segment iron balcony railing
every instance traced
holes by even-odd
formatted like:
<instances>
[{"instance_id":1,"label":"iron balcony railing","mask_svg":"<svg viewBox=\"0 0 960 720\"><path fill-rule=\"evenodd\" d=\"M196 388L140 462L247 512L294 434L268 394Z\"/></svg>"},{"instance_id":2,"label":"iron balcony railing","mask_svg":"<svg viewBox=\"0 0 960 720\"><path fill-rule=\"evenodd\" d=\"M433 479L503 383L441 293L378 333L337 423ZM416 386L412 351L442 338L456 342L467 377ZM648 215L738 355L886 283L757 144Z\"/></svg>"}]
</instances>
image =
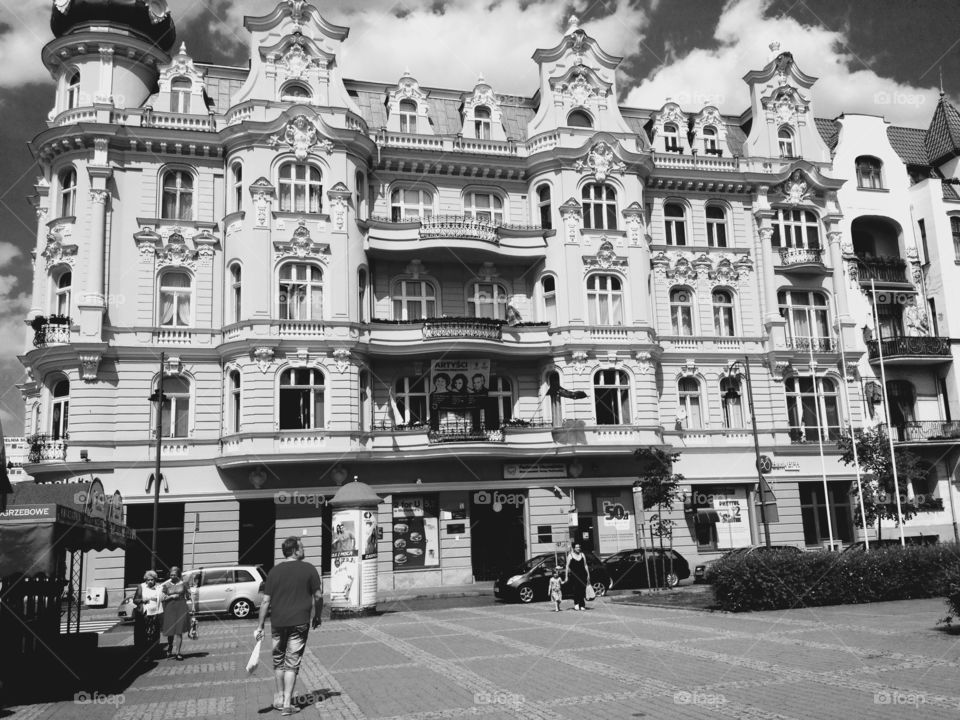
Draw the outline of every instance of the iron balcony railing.
<instances>
[{"instance_id":1,"label":"iron balcony railing","mask_svg":"<svg viewBox=\"0 0 960 720\"><path fill-rule=\"evenodd\" d=\"M792 426L789 430L790 439L792 444L796 444L817 443L821 440L825 443L838 441L843 435L843 429L840 427L829 426L822 429L816 426L809 427L805 426L800 427Z\"/></svg>"},{"instance_id":2,"label":"iron balcony railing","mask_svg":"<svg viewBox=\"0 0 960 720\"><path fill-rule=\"evenodd\" d=\"M899 257L882 257L870 258L858 257L857 261L859 282L868 282L872 280L880 282L905 283L909 282L907 275L907 263Z\"/></svg>"},{"instance_id":3,"label":"iron balcony railing","mask_svg":"<svg viewBox=\"0 0 960 720\"><path fill-rule=\"evenodd\" d=\"M805 264L823 264L822 250L814 248L780 248L779 253L782 266L789 266Z\"/></svg>"},{"instance_id":4,"label":"iron balcony railing","mask_svg":"<svg viewBox=\"0 0 960 720\"><path fill-rule=\"evenodd\" d=\"M951 355L950 339L934 336L909 336L882 339L882 348L876 340L867 343L870 360L879 359L881 348L884 359L890 359L898 357L947 357Z\"/></svg>"},{"instance_id":5,"label":"iron balcony railing","mask_svg":"<svg viewBox=\"0 0 960 720\"><path fill-rule=\"evenodd\" d=\"M892 427L894 440L899 442L954 440L960 439L960 421L933 420L935 421L910 421Z\"/></svg>"},{"instance_id":6,"label":"iron balcony railing","mask_svg":"<svg viewBox=\"0 0 960 720\"><path fill-rule=\"evenodd\" d=\"M477 339L497 341L502 341L502 326L506 322L501 320L482 318L435 318L423 322L423 339L451 338L464 339Z\"/></svg>"},{"instance_id":7,"label":"iron balcony railing","mask_svg":"<svg viewBox=\"0 0 960 720\"><path fill-rule=\"evenodd\" d=\"M28 463L38 463L48 461L61 461L66 459L67 445L67 437L65 433L62 437L54 438L53 436L44 434L39 434L27 438L30 448L28 455Z\"/></svg>"},{"instance_id":8,"label":"iron balcony railing","mask_svg":"<svg viewBox=\"0 0 960 720\"><path fill-rule=\"evenodd\" d=\"M787 349L806 352L830 352L835 350L835 344L833 339L828 337L789 337L785 340Z\"/></svg>"},{"instance_id":9,"label":"iron balcony railing","mask_svg":"<svg viewBox=\"0 0 960 720\"><path fill-rule=\"evenodd\" d=\"M440 238L473 239L496 243L499 239L499 224L491 221L464 216L448 215L441 215L422 218L419 232L420 238Z\"/></svg>"}]
</instances>

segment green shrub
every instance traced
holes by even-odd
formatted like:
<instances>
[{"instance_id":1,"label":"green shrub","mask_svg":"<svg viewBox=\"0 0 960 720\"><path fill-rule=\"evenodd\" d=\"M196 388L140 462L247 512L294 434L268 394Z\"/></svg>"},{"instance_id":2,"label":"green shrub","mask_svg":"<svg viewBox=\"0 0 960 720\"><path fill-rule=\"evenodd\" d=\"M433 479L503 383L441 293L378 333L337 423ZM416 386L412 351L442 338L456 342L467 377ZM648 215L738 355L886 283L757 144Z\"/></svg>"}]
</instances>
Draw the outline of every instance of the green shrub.
<instances>
[{"instance_id":1,"label":"green shrub","mask_svg":"<svg viewBox=\"0 0 960 720\"><path fill-rule=\"evenodd\" d=\"M960 566L954 565L947 570L946 577L946 601L953 618L960 618Z\"/></svg>"},{"instance_id":2,"label":"green shrub","mask_svg":"<svg viewBox=\"0 0 960 720\"><path fill-rule=\"evenodd\" d=\"M715 564L711 574L716 602L721 609L732 611L768 610L946 596L950 587L960 612L960 549L953 543L929 546L881 548L865 552L851 552L840 554L821 552L790 553L773 551L728 557ZM955 578L951 586L949 577Z\"/></svg>"}]
</instances>

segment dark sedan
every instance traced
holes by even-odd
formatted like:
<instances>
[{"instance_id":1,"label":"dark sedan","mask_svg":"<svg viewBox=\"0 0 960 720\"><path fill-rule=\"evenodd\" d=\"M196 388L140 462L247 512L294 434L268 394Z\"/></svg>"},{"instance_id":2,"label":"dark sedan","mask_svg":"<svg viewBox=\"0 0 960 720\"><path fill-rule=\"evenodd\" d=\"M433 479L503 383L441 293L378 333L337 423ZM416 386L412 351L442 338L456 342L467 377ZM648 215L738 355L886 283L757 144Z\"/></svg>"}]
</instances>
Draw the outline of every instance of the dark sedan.
<instances>
[{"instance_id":1,"label":"dark sedan","mask_svg":"<svg viewBox=\"0 0 960 720\"><path fill-rule=\"evenodd\" d=\"M803 552L800 548L790 545L772 545L768 547L764 545L753 545L734 549L717 558L703 562L695 567L694 574L694 583L707 583L711 582L709 575L711 569L718 562L734 556L750 554L758 552L762 553L767 552L783 552L797 554Z\"/></svg>"},{"instance_id":2,"label":"dark sedan","mask_svg":"<svg viewBox=\"0 0 960 720\"><path fill-rule=\"evenodd\" d=\"M660 550L642 549L633 549L618 552L602 561L611 579L611 589L658 587L665 585L672 588L677 586L680 581L690 577L690 569L688 563L677 551L669 549Z\"/></svg>"},{"instance_id":3,"label":"dark sedan","mask_svg":"<svg viewBox=\"0 0 960 720\"><path fill-rule=\"evenodd\" d=\"M550 553L536 556L528 560L512 574L503 574L494 582L494 596L506 600L518 600L524 603L548 599L548 587L554 567L559 566L563 580L567 554L562 553L556 554ZM593 587L598 597L605 594L609 586L610 580L607 570L598 557L591 553L585 553ZM563 583L563 597L572 597L570 583Z\"/></svg>"}]
</instances>

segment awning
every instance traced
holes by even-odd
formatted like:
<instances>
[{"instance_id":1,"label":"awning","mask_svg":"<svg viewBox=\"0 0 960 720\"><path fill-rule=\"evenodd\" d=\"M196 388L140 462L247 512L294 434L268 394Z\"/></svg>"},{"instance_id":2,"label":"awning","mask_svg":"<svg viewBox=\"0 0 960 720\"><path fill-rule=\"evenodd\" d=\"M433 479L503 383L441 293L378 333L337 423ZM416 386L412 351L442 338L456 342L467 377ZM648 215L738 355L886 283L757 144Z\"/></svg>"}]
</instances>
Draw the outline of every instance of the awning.
<instances>
[{"instance_id":1,"label":"awning","mask_svg":"<svg viewBox=\"0 0 960 720\"><path fill-rule=\"evenodd\" d=\"M695 521L698 524L707 524L720 522L719 512L713 508L698 508L696 512Z\"/></svg>"}]
</instances>

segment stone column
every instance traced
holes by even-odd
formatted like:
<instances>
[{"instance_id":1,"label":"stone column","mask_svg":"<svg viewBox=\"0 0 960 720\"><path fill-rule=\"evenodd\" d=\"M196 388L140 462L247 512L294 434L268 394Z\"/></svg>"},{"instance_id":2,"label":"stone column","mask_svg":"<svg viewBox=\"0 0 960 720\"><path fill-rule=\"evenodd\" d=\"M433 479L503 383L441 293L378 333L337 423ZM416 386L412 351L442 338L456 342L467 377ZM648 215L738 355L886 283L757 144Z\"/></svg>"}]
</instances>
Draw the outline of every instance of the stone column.
<instances>
[{"instance_id":1,"label":"stone column","mask_svg":"<svg viewBox=\"0 0 960 720\"><path fill-rule=\"evenodd\" d=\"M106 238L106 206L109 193L105 186L107 174L99 173L95 174L91 167L90 213L90 227L88 239L83 248L87 262L87 281L82 299L78 304L80 315L80 335L88 341L99 341L102 336L103 315L106 311L104 277L104 265Z\"/></svg>"},{"instance_id":2,"label":"stone column","mask_svg":"<svg viewBox=\"0 0 960 720\"><path fill-rule=\"evenodd\" d=\"M831 230L826 233L828 238L834 293L837 309L841 322L849 320L849 303L847 295L847 286L844 275L844 265L842 245L842 232L838 230Z\"/></svg>"},{"instance_id":3,"label":"stone column","mask_svg":"<svg viewBox=\"0 0 960 720\"><path fill-rule=\"evenodd\" d=\"M759 234L761 246L761 261L763 268L764 306L763 316L765 324L774 321L779 321L780 319L777 295L777 286L771 241L774 230L769 225L765 218L759 230Z\"/></svg>"}]
</instances>

